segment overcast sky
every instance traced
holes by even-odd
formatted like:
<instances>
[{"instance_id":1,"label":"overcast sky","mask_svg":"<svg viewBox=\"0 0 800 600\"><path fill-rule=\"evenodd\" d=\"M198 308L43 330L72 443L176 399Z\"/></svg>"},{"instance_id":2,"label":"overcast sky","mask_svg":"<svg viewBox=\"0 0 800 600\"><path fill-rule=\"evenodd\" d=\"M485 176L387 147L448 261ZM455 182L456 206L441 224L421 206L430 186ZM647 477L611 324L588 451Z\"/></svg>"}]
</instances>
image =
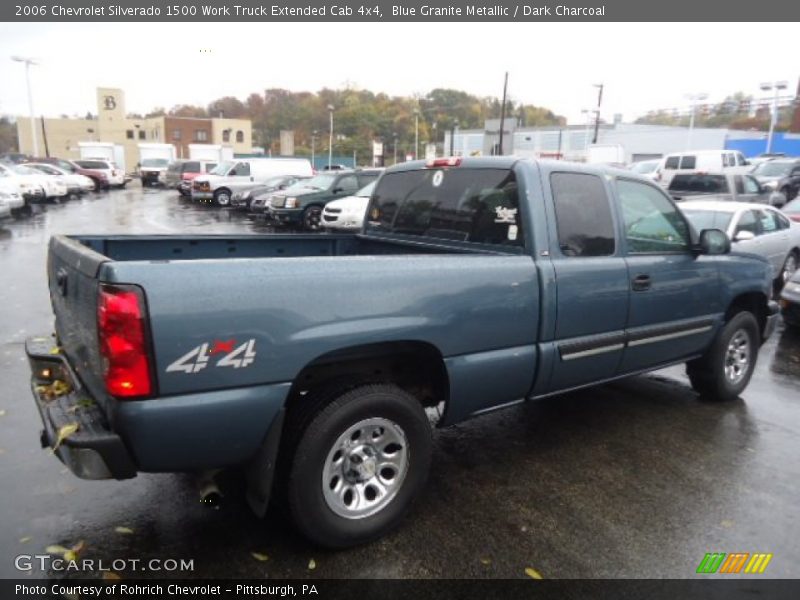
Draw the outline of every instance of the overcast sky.
<instances>
[{"instance_id":1,"label":"overcast sky","mask_svg":"<svg viewBox=\"0 0 800 600\"><path fill-rule=\"evenodd\" d=\"M326 23L182 24L178 23L134 24L0 24L0 114L27 115L24 66L9 59L13 54L39 58L41 64L31 70L36 115L54 116L95 112L95 87L102 86L123 88L128 112L144 113L157 106L168 108L180 103L205 105L218 97L232 95L244 100L248 94L272 87L311 91L348 85L394 95L423 94L436 87L452 87L482 96L501 96L504 70L509 72L509 94L513 100L546 107L568 117L571 123L584 122L580 109L593 108L597 96L592 83L605 83L602 115L609 120L614 113L622 113L627 122L651 109L687 106L686 93L707 92L712 102L739 90L761 96L758 86L763 81L787 80L793 95L799 74L797 24L675 24L503 23L499 24L403 23Z\"/></svg>"}]
</instances>

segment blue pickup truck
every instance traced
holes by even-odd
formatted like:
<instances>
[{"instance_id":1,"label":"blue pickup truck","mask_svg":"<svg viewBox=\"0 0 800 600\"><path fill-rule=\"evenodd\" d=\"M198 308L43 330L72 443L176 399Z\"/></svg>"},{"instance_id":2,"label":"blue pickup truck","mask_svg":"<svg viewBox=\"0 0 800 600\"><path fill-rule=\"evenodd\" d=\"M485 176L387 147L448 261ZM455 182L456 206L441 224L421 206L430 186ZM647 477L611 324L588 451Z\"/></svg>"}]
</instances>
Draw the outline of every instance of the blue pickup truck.
<instances>
[{"instance_id":1,"label":"blue pickup truck","mask_svg":"<svg viewBox=\"0 0 800 600\"><path fill-rule=\"evenodd\" d=\"M410 162L387 170L377 182L361 233L350 235L144 236L56 236L51 239L47 268L56 334L27 341L34 395L44 424L42 440L79 477L125 479L142 472L199 472L241 466L248 478L248 501L257 515L264 515L271 496L281 496L298 529L313 542L330 547L344 547L373 540L398 523L423 487L432 457L431 422L442 427L504 407L684 362L693 388L720 401L737 397L749 382L760 346L774 329L779 309L770 297L773 276L765 259L731 252L728 237L718 229L695 232L667 194L654 184L629 172L558 162L541 162L495 157Z\"/></svg>"}]
</instances>

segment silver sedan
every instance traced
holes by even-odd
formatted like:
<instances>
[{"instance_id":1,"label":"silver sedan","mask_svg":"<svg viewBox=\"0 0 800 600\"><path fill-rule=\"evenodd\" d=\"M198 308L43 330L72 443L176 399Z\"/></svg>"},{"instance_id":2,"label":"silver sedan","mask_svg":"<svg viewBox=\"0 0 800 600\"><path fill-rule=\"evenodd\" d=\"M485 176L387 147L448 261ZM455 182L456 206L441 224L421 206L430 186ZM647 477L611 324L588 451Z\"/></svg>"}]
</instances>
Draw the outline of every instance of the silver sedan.
<instances>
[{"instance_id":1,"label":"silver sedan","mask_svg":"<svg viewBox=\"0 0 800 600\"><path fill-rule=\"evenodd\" d=\"M777 287L781 287L790 279L800 263L800 224L794 223L778 209L761 204L751 203L697 200L682 203L678 205L697 231L712 228L720 229L726 232L731 240L734 251L758 254L768 259L772 265Z\"/></svg>"}]
</instances>

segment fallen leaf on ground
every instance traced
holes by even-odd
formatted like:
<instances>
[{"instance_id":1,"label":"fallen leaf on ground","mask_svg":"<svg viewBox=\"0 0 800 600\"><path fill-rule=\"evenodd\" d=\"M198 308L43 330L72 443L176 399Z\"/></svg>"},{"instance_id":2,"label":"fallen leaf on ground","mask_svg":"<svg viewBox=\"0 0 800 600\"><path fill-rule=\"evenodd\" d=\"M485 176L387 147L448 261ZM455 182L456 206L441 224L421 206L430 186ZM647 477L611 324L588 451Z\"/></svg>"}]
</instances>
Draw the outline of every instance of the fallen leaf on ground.
<instances>
[{"instance_id":1,"label":"fallen leaf on ground","mask_svg":"<svg viewBox=\"0 0 800 600\"><path fill-rule=\"evenodd\" d=\"M314 559L311 559L308 564L308 568L309 570L313 570L316 568L316 564Z\"/></svg>"},{"instance_id":2,"label":"fallen leaf on ground","mask_svg":"<svg viewBox=\"0 0 800 600\"><path fill-rule=\"evenodd\" d=\"M112 571L104 571L102 577L103 580L108 581L117 581L121 580L121 576L118 574Z\"/></svg>"},{"instance_id":3,"label":"fallen leaf on ground","mask_svg":"<svg viewBox=\"0 0 800 600\"><path fill-rule=\"evenodd\" d=\"M53 452L55 452L63 442L65 440L71 435L75 433L79 428L79 424L74 422L63 426L58 430L58 434L56 442L53 448Z\"/></svg>"},{"instance_id":4,"label":"fallen leaf on ground","mask_svg":"<svg viewBox=\"0 0 800 600\"><path fill-rule=\"evenodd\" d=\"M543 579L543 576L536 570L532 568L529 567L525 569L525 574L531 578L536 579Z\"/></svg>"},{"instance_id":5,"label":"fallen leaf on ground","mask_svg":"<svg viewBox=\"0 0 800 600\"><path fill-rule=\"evenodd\" d=\"M32 540L32 537L30 536L25 536L19 539L20 544L21 543L26 543Z\"/></svg>"},{"instance_id":6,"label":"fallen leaf on ground","mask_svg":"<svg viewBox=\"0 0 800 600\"><path fill-rule=\"evenodd\" d=\"M251 552L251 556L255 559L259 561L264 562L268 560L269 558L267 554L256 552Z\"/></svg>"},{"instance_id":7,"label":"fallen leaf on ground","mask_svg":"<svg viewBox=\"0 0 800 600\"><path fill-rule=\"evenodd\" d=\"M72 561L76 560L77 556L76 552L72 550L59 545L50 545L45 549L45 553L58 555L68 561Z\"/></svg>"},{"instance_id":8,"label":"fallen leaf on ground","mask_svg":"<svg viewBox=\"0 0 800 600\"><path fill-rule=\"evenodd\" d=\"M117 533L124 534L133 534L134 532L132 528L121 526L119 526L115 528L115 532Z\"/></svg>"},{"instance_id":9,"label":"fallen leaf on ground","mask_svg":"<svg viewBox=\"0 0 800 600\"><path fill-rule=\"evenodd\" d=\"M492 561L488 558L481 558L480 561L483 565L490 565Z\"/></svg>"},{"instance_id":10,"label":"fallen leaf on ground","mask_svg":"<svg viewBox=\"0 0 800 600\"><path fill-rule=\"evenodd\" d=\"M720 525L725 528L730 528L734 525L733 521L729 520L724 520L722 521L721 521Z\"/></svg>"},{"instance_id":11,"label":"fallen leaf on ground","mask_svg":"<svg viewBox=\"0 0 800 600\"><path fill-rule=\"evenodd\" d=\"M4 410L0 410L0 416L5 416L6 414L6 410L2 409Z\"/></svg>"}]
</instances>

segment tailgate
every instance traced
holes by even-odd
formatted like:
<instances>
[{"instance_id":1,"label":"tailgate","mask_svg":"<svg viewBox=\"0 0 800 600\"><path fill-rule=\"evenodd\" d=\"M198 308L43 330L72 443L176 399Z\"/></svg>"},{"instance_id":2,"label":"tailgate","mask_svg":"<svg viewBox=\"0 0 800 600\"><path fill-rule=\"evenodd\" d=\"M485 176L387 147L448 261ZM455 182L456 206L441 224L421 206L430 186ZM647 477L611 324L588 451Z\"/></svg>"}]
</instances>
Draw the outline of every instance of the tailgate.
<instances>
[{"instance_id":1,"label":"tailgate","mask_svg":"<svg viewBox=\"0 0 800 600\"><path fill-rule=\"evenodd\" d=\"M102 360L99 353L97 333L97 299L98 285L97 274L102 264L111 260L76 240L65 236L54 236L50 241L47 267L50 296L55 318L55 328L58 340L64 354L77 374L96 399L102 399L105 395L102 379Z\"/></svg>"}]
</instances>

